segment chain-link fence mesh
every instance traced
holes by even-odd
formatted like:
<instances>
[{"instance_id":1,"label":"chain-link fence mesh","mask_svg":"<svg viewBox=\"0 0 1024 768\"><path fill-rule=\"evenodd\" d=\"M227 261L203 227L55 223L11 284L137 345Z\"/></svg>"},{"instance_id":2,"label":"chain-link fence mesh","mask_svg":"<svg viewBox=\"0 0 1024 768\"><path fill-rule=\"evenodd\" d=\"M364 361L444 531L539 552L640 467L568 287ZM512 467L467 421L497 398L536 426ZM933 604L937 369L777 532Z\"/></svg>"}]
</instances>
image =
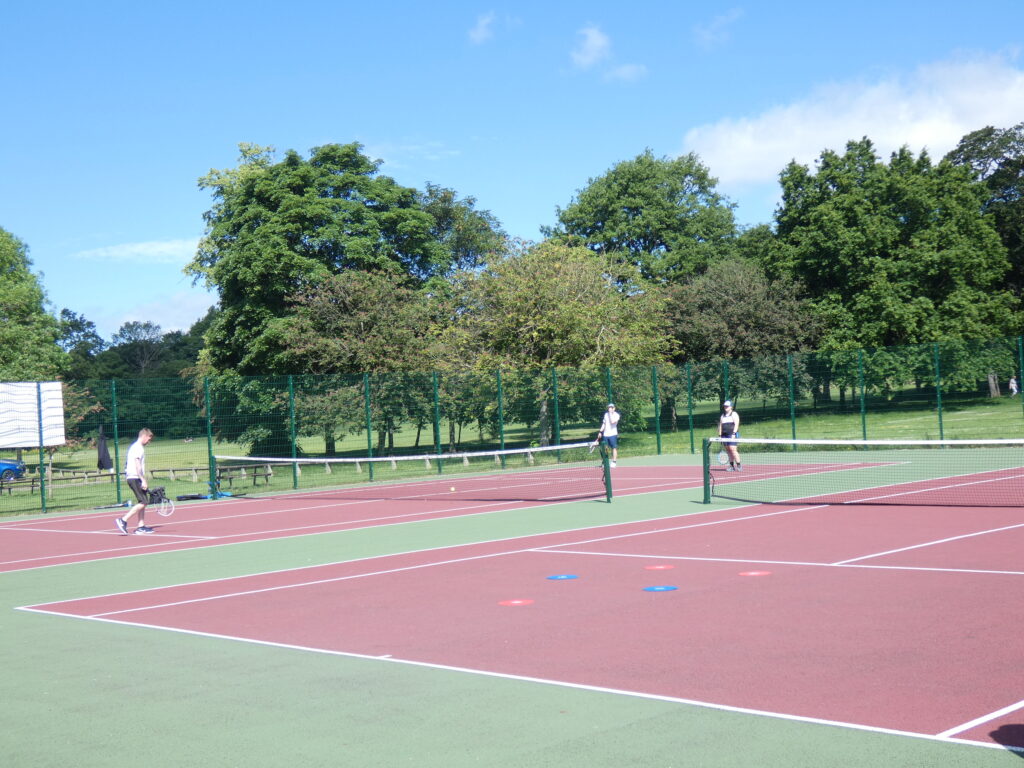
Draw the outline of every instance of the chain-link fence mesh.
<instances>
[{"instance_id":1,"label":"chain-link fence mesh","mask_svg":"<svg viewBox=\"0 0 1024 768\"><path fill-rule=\"evenodd\" d=\"M170 497L298 489L298 473L280 472L211 479L212 455L290 458L392 456L544 446L594 439L607 404L614 401L620 413L620 456L699 452L702 437L716 434L721 401L733 399L744 437L847 439L956 439L1024 436L1024 406L1007 384L1024 366L1024 343L1018 338L856 350L824 351L648 367L252 377L222 376L197 379L102 380L0 384L0 515L123 506L131 495L124 482L124 455L143 427L156 434L145 450L149 486L163 485ZM62 434L53 440L42 433L60 427Z\"/></svg>"}]
</instances>

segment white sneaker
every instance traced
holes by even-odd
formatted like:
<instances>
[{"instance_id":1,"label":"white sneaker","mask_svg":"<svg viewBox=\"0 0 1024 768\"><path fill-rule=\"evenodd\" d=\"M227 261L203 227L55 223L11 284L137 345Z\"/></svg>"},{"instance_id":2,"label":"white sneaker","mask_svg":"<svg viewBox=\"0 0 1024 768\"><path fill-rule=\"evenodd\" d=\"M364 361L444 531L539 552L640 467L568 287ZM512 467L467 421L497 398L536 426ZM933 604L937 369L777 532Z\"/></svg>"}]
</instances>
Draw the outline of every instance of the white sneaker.
<instances>
[{"instance_id":1,"label":"white sneaker","mask_svg":"<svg viewBox=\"0 0 1024 768\"><path fill-rule=\"evenodd\" d=\"M610 463L610 467L614 468L617 466L617 462L615 461L611 461Z\"/></svg>"}]
</instances>

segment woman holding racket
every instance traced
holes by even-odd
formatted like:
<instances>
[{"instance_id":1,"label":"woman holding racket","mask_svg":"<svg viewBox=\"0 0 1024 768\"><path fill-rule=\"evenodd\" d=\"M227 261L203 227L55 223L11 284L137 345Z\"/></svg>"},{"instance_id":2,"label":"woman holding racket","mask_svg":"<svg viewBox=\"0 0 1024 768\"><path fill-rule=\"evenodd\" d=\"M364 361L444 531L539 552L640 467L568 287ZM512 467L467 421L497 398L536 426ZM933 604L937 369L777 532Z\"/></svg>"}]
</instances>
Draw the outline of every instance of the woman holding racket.
<instances>
[{"instance_id":1,"label":"woman holding racket","mask_svg":"<svg viewBox=\"0 0 1024 768\"><path fill-rule=\"evenodd\" d=\"M598 433L598 441L603 440L606 446L611 448L612 455L610 465L612 467L616 467L617 463L617 447L618 431L617 427L620 417L614 404L609 404L603 417L601 426Z\"/></svg>"},{"instance_id":2,"label":"woman holding racket","mask_svg":"<svg viewBox=\"0 0 1024 768\"><path fill-rule=\"evenodd\" d=\"M723 404L723 412L720 418L718 431L719 437L724 439L723 444L728 455L729 461L728 471L743 471L736 442L728 438L739 438L740 417L738 413L733 410L731 400L726 400Z\"/></svg>"}]
</instances>

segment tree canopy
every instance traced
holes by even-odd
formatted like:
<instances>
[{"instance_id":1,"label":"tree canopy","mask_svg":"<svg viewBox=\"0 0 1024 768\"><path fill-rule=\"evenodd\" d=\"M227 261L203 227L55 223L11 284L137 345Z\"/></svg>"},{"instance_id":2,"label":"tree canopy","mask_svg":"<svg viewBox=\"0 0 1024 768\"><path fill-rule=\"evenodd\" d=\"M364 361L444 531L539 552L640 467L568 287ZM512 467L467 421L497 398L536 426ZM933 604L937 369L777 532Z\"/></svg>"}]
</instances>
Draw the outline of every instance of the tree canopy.
<instances>
[{"instance_id":1,"label":"tree canopy","mask_svg":"<svg viewBox=\"0 0 1024 768\"><path fill-rule=\"evenodd\" d=\"M0 227L0 381L24 381L52 379L62 372L67 363L67 355L57 342L60 336L60 327L57 319L46 311L46 295L39 279L32 271L27 246L12 234Z\"/></svg>"},{"instance_id":2,"label":"tree canopy","mask_svg":"<svg viewBox=\"0 0 1024 768\"><path fill-rule=\"evenodd\" d=\"M618 163L602 176L592 180L565 209L557 210L560 228L546 231L549 235L581 243L594 251L635 265L645 278L666 281L678 281L700 273L714 260L729 253L736 233L732 205L715 191L717 181L693 153L673 159L656 158L649 149L633 159Z\"/></svg>"},{"instance_id":3,"label":"tree canopy","mask_svg":"<svg viewBox=\"0 0 1024 768\"><path fill-rule=\"evenodd\" d=\"M208 331L204 361L214 369L250 373L275 372L279 336L272 331L275 321L290 314L289 298L334 275L354 270L392 272L424 286L449 274L458 266L477 262L483 249L493 248L500 237L490 214L475 212L472 201L458 201L453 194L432 186L425 195L378 173L379 163L364 156L358 143L314 147L308 160L290 150L280 162L273 162L272 149L243 144L240 168L212 172L200 180L200 187L212 191L215 205L206 213L207 233L187 271L219 291L221 312Z\"/></svg>"},{"instance_id":4,"label":"tree canopy","mask_svg":"<svg viewBox=\"0 0 1024 768\"><path fill-rule=\"evenodd\" d=\"M905 148L893 154L888 164L880 161L870 140L848 142L845 153L823 152L814 171L792 162L782 174L782 203L777 213L778 246L767 250L769 275L788 276L804 284L819 316L826 322L825 347L837 349L898 345L955 338L982 338L1009 333L1018 326L1018 302L1004 284L1010 264L994 227L982 211L983 191L966 169L947 162L933 164L925 152L916 157Z\"/></svg>"}]
</instances>

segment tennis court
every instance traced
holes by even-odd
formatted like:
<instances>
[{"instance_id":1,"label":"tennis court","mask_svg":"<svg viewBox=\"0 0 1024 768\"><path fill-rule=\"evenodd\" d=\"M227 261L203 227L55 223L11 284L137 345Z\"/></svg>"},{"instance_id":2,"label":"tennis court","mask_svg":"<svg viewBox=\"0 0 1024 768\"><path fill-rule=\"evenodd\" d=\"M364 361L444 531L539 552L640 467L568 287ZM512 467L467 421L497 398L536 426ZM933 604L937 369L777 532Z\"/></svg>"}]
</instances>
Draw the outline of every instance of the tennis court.
<instances>
[{"instance_id":1,"label":"tennis court","mask_svg":"<svg viewBox=\"0 0 1024 768\"><path fill-rule=\"evenodd\" d=\"M413 494L334 490L183 506L151 537L125 537L106 532L109 513L7 523L0 534L7 579L51 581L65 567L79 573L126 564L148 576L123 589L109 575L18 604L17 616L56 627L66 636L101 634L191 654L213 652L213 658L256 653L270 662L270 685L293 663L373 692L402 680L418 701L420 684L474 688L477 707L450 701L429 716L491 725L523 726L519 740L480 734L444 753L433 734L418 764L463 764L608 765L639 764L687 752L709 765L736 765L736 750L759 749L758 764L1010 765L1024 753L1024 682L1016 633L1024 526L1017 509L1006 504L763 503L702 505L702 467L669 462L620 464L614 474L615 502L596 497L558 502L440 500L420 484ZM779 475L779 467L750 461L740 475L719 478L737 492ZM408 712L391 698L361 715L315 684L317 701L333 697L342 720ZM212 567L209 554L223 559L234 547L253 556L226 567ZM285 545L294 553L256 567L268 547ZM523 697L537 712L489 711ZM404 735L392 733L391 761ZM15 558L12 542L35 553ZM104 546L70 542L102 536ZM561 722L562 738L552 735L550 719ZM58 549L50 562L41 540ZM300 564L314 550L321 562ZM430 480L441 494L447 479ZM800 762L804 750L820 762ZM485 484L465 490L478 498Z\"/></svg>"}]
</instances>

